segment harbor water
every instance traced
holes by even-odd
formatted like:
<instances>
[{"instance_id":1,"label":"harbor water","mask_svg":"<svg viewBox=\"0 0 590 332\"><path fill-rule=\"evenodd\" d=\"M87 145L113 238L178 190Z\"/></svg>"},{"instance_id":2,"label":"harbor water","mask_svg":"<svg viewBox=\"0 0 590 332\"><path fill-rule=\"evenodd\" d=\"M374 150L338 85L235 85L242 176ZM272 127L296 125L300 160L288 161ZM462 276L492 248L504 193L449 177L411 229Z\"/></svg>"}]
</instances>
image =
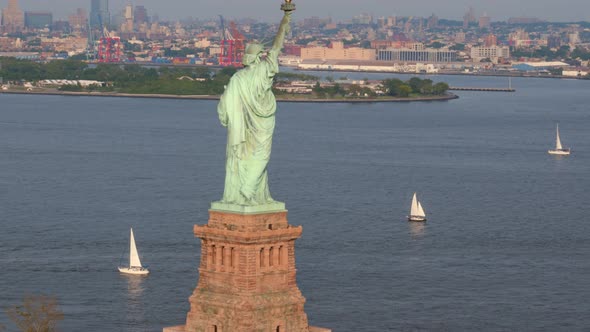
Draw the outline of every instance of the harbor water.
<instances>
[{"instance_id":1,"label":"harbor water","mask_svg":"<svg viewBox=\"0 0 590 332\"><path fill-rule=\"evenodd\" d=\"M338 331L587 331L590 325L590 224L587 219L590 212L590 81L513 78L514 93L480 92L456 92L461 98L444 102L349 104L310 104L280 103L269 174L272 197L287 204L289 223L303 226L303 236L296 244L298 284L307 300L305 308L311 323ZM192 235L192 225L207 223L209 203L222 197L226 133L219 123L215 101L15 95L0 94L0 309L20 302L27 293L55 296L65 316L59 327L64 331L160 331L165 326L183 324L189 307L188 298L197 284L201 243ZM134 229L138 251L152 273L144 278L121 275L116 268L127 257L130 226ZM446 81L455 86L506 87L508 79L491 77L436 76L431 79ZM407 223L412 193L417 192L429 220L425 223ZM570 157L553 157L546 152L555 145L555 123L559 122L563 146L573 148ZM338 73L334 76L379 79L390 75ZM0 323L14 329L4 312L0 311Z\"/></svg>"}]
</instances>

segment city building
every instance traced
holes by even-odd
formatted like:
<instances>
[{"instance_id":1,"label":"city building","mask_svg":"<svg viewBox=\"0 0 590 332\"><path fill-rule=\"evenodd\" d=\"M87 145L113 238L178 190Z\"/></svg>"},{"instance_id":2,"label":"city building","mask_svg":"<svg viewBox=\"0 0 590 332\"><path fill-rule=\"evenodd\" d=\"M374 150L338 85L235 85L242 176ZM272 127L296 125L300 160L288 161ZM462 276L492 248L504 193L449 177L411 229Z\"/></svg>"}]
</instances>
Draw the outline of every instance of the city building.
<instances>
[{"instance_id":1,"label":"city building","mask_svg":"<svg viewBox=\"0 0 590 332\"><path fill-rule=\"evenodd\" d=\"M307 47L301 48L301 60L348 60L371 61L376 59L376 49L368 49L355 47L345 48L342 42L332 42L331 47Z\"/></svg>"},{"instance_id":2,"label":"city building","mask_svg":"<svg viewBox=\"0 0 590 332\"><path fill-rule=\"evenodd\" d=\"M479 62L484 59L488 59L494 63L497 63L500 58L506 59L510 57L510 48L507 46L493 46L489 47L483 46L476 46L471 48L471 54L470 52L471 57L474 62Z\"/></svg>"},{"instance_id":3,"label":"city building","mask_svg":"<svg viewBox=\"0 0 590 332\"><path fill-rule=\"evenodd\" d=\"M134 14L134 24L137 26L148 23L149 21L148 12L145 6L144 6L139 5L135 7Z\"/></svg>"},{"instance_id":4,"label":"city building","mask_svg":"<svg viewBox=\"0 0 590 332\"><path fill-rule=\"evenodd\" d=\"M40 53L36 52L0 52L0 57L8 57L15 58L21 60L27 60L34 61L39 60L40 56Z\"/></svg>"},{"instance_id":5,"label":"city building","mask_svg":"<svg viewBox=\"0 0 590 332\"><path fill-rule=\"evenodd\" d=\"M109 26L110 24L111 17L109 10L109 4L108 0L91 0L90 24L92 28L99 28L102 26Z\"/></svg>"},{"instance_id":6,"label":"city building","mask_svg":"<svg viewBox=\"0 0 590 332\"><path fill-rule=\"evenodd\" d=\"M378 49L396 48L400 49L402 48L414 50L421 50L425 49L424 43L411 41L403 41L381 40L372 40L371 43L371 48Z\"/></svg>"},{"instance_id":7,"label":"city building","mask_svg":"<svg viewBox=\"0 0 590 332\"><path fill-rule=\"evenodd\" d=\"M307 28L320 28L320 27L325 25L331 23L331 18L322 18L315 16L313 16L309 18L305 18L303 21L303 25Z\"/></svg>"},{"instance_id":8,"label":"city building","mask_svg":"<svg viewBox=\"0 0 590 332\"><path fill-rule=\"evenodd\" d=\"M552 69L556 69L560 68L564 69L570 66L566 63L558 61L552 61L548 62L542 61L544 62L525 62L513 64L512 67L520 71L546 71Z\"/></svg>"},{"instance_id":9,"label":"city building","mask_svg":"<svg viewBox=\"0 0 590 332\"><path fill-rule=\"evenodd\" d=\"M534 42L530 37L529 33L524 29L516 29L516 30L510 33L508 38L510 46L514 46L515 48L528 47L534 45Z\"/></svg>"},{"instance_id":10,"label":"city building","mask_svg":"<svg viewBox=\"0 0 590 332\"><path fill-rule=\"evenodd\" d=\"M471 7L470 7L463 17L463 28L468 28L471 23L476 23L477 21L474 9Z\"/></svg>"},{"instance_id":11,"label":"city building","mask_svg":"<svg viewBox=\"0 0 590 332\"><path fill-rule=\"evenodd\" d=\"M51 30L54 32L59 32L70 33L71 31L71 26L70 26L68 21L62 20L56 20L58 21L53 21L53 23L51 27Z\"/></svg>"},{"instance_id":12,"label":"city building","mask_svg":"<svg viewBox=\"0 0 590 332\"><path fill-rule=\"evenodd\" d=\"M390 16L388 17L387 18L387 26L392 27L397 25L397 18L394 16Z\"/></svg>"},{"instance_id":13,"label":"city building","mask_svg":"<svg viewBox=\"0 0 590 332\"><path fill-rule=\"evenodd\" d=\"M289 55L297 57L301 57L301 52L302 46L294 44L286 44L285 46L284 44L283 52L281 52L285 55Z\"/></svg>"},{"instance_id":14,"label":"city building","mask_svg":"<svg viewBox=\"0 0 590 332\"><path fill-rule=\"evenodd\" d=\"M77 37L69 36L71 37L57 38L59 37L45 38L41 38L41 47L45 49L50 49L56 52L62 52L70 54L70 55L83 53L85 49L88 42L88 39L84 37Z\"/></svg>"},{"instance_id":15,"label":"city building","mask_svg":"<svg viewBox=\"0 0 590 332\"><path fill-rule=\"evenodd\" d=\"M371 48L376 49L396 48L400 48L404 46L405 44L406 43L400 41L386 40L372 40L371 43Z\"/></svg>"},{"instance_id":16,"label":"city building","mask_svg":"<svg viewBox=\"0 0 590 332\"><path fill-rule=\"evenodd\" d=\"M196 41L195 40L194 47L197 48L207 48L211 46L212 45L211 41L207 38L205 38L203 37Z\"/></svg>"},{"instance_id":17,"label":"city building","mask_svg":"<svg viewBox=\"0 0 590 332\"><path fill-rule=\"evenodd\" d=\"M560 48L562 44L561 37L558 35L552 35L547 38L547 46L551 49L555 49Z\"/></svg>"},{"instance_id":18,"label":"city building","mask_svg":"<svg viewBox=\"0 0 590 332\"><path fill-rule=\"evenodd\" d=\"M407 62L444 63L453 62L457 61L457 52L443 49L421 49L399 48L390 48L378 50L377 60L382 61Z\"/></svg>"},{"instance_id":19,"label":"city building","mask_svg":"<svg viewBox=\"0 0 590 332\"><path fill-rule=\"evenodd\" d=\"M69 14L68 21L71 27L75 30L80 30L85 29L88 23L88 17L87 12L86 10L82 8L78 8L75 13L74 13L70 15Z\"/></svg>"},{"instance_id":20,"label":"city building","mask_svg":"<svg viewBox=\"0 0 590 332\"><path fill-rule=\"evenodd\" d=\"M352 22L353 24L368 25L373 23L373 19L372 15L364 13L353 17Z\"/></svg>"},{"instance_id":21,"label":"city building","mask_svg":"<svg viewBox=\"0 0 590 332\"><path fill-rule=\"evenodd\" d=\"M497 37L493 34L488 34L484 39L484 44L486 47L490 47L498 45L497 44Z\"/></svg>"},{"instance_id":22,"label":"city building","mask_svg":"<svg viewBox=\"0 0 590 332\"><path fill-rule=\"evenodd\" d=\"M462 31L458 32L457 32L454 37L454 41L457 43L464 43L466 40L466 33Z\"/></svg>"},{"instance_id":23,"label":"city building","mask_svg":"<svg viewBox=\"0 0 590 332\"><path fill-rule=\"evenodd\" d=\"M428 18L427 23L427 28L430 29L437 28L438 26L439 17L433 14Z\"/></svg>"},{"instance_id":24,"label":"city building","mask_svg":"<svg viewBox=\"0 0 590 332\"><path fill-rule=\"evenodd\" d=\"M127 4L129 5L126 5L123 14L123 22L121 26L121 32L133 32L134 30L134 16L133 7L131 4Z\"/></svg>"},{"instance_id":25,"label":"city building","mask_svg":"<svg viewBox=\"0 0 590 332\"><path fill-rule=\"evenodd\" d=\"M489 28L491 24L491 19L488 15L484 13L484 15L479 18L479 28Z\"/></svg>"},{"instance_id":26,"label":"city building","mask_svg":"<svg viewBox=\"0 0 590 332\"><path fill-rule=\"evenodd\" d=\"M0 37L0 52L13 51L17 49L17 38L9 37Z\"/></svg>"},{"instance_id":27,"label":"city building","mask_svg":"<svg viewBox=\"0 0 590 332\"><path fill-rule=\"evenodd\" d=\"M18 0L8 0L8 6L2 10L2 27L4 32L12 33L20 31L24 28L24 15L23 11L19 8L18 4Z\"/></svg>"},{"instance_id":28,"label":"city building","mask_svg":"<svg viewBox=\"0 0 590 332\"><path fill-rule=\"evenodd\" d=\"M588 75L590 73L587 71L579 70L573 69L575 70L563 70L562 72L562 76L573 77L583 77Z\"/></svg>"},{"instance_id":29,"label":"city building","mask_svg":"<svg viewBox=\"0 0 590 332\"><path fill-rule=\"evenodd\" d=\"M571 48L575 48L575 45L581 42L580 37L578 32L573 32L568 34L568 40Z\"/></svg>"},{"instance_id":30,"label":"city building","mask_svg":"<svg viewBox=\"0 0 590 332\"><path fill-rule=\"evenodd\" d=\"M51 28L53 21L53 16L51 12L26 11L24 15L25 27L29 29L36 29Z\"/></svg>"}]
</instances>

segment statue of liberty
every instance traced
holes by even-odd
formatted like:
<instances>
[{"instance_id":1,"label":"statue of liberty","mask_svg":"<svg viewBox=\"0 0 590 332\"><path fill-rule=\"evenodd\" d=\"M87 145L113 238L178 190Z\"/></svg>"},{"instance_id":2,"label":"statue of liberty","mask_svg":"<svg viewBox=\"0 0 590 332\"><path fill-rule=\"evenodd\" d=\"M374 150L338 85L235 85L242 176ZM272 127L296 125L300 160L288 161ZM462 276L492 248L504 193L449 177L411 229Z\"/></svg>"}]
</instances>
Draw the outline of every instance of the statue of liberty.
<instances>
[{"instance_id":1,"label":"statue of liberty","mask_svg":"<svg viewBox=\"0 0 590 332\"><path fill-rule=\"evenodd\" d=\"M278 57L284 43L285 35L288 30L294 5L289 0L281 7L285 13L271 49L264 54L263 44L253 43L247 45L243 59L244 68L234 74L221 97L217 110L222 125L227 127L228 133L226 156L226 173L223 199L218 203L247 206L269 205L275 203L270 194L268 183L267 166L270 159L273 134L275 126L276 101L271 89L274 77L279 71Z\"/></svg>"}]
</instances>

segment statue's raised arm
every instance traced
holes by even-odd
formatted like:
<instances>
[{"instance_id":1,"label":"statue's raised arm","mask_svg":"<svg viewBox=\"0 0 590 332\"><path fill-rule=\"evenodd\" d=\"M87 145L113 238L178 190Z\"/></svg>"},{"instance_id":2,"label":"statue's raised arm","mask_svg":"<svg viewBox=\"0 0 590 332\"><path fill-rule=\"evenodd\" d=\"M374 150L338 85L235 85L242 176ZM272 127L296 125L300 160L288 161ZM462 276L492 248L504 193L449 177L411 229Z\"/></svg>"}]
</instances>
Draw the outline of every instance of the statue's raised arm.
<instances>
[{"instance_id":1,"label":"statue's raised arm","mask_svg":"<svg viewBox=\"0 0 590 332\"><path fill-rule=\"evenodd\" d=\"M274 40L273 46L269 52L274 55L278 56L283 48L285 37L290 27L291 17L292 11L286 11L281 21L278 32Z\"/></svg>"}]
</instances>

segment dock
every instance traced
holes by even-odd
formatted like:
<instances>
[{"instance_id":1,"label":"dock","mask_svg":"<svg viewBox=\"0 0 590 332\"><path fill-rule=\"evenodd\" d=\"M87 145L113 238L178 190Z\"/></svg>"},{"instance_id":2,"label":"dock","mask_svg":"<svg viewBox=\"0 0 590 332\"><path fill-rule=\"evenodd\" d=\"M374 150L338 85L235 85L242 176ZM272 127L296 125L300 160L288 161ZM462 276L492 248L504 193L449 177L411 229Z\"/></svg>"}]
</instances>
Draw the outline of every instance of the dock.
<instances>
[{"instance_id":1,"label":"dock","mask_svg":"<svg viewBox=\"0 0 590 332\"><path fill-rule=\"evenodd\" d=\"M475 91L494 92L513 92L517 91L513 88L493 88L473 87L449 87L448 91L449 90L462 91Z\"/></svg>"}]
</instances>

